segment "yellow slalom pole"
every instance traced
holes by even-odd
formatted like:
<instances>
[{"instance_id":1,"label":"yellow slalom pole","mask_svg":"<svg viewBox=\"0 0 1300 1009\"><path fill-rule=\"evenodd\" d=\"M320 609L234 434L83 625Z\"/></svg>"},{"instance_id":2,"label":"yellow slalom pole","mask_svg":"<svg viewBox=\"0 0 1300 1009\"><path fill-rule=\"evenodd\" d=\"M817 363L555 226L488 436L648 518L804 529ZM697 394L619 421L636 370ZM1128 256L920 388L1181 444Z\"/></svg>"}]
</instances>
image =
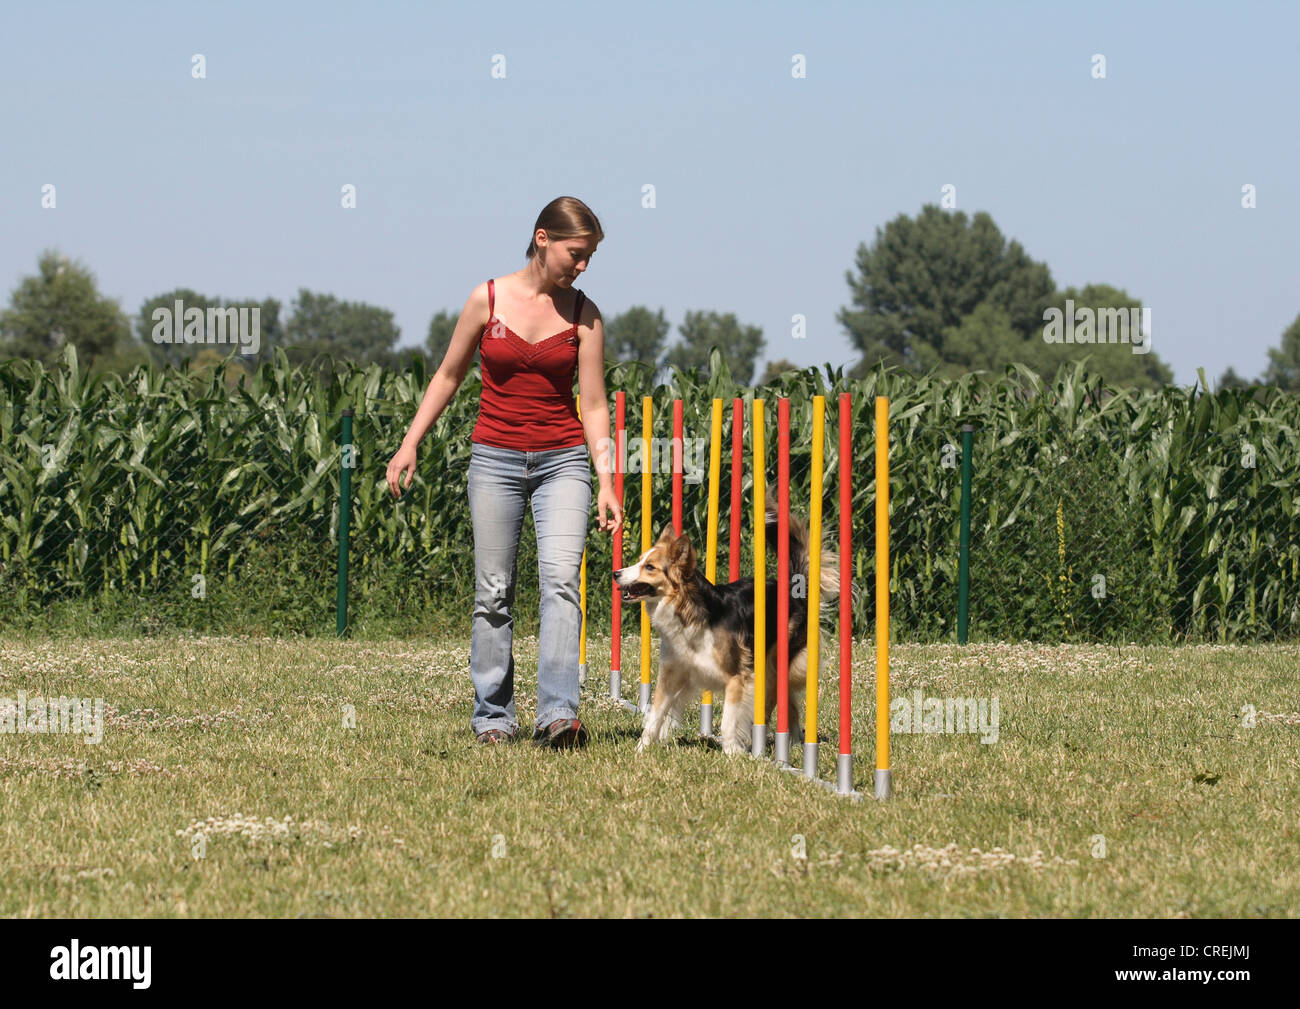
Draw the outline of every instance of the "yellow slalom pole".
<instances>
[{"instance_id":1,"label":"yellow slalom pole","mask_svg":"<svg viewBox=\"0 0 1300 1009\"><path fill-rule=\"evenodd\" d=\"M876 541L876 766L874 784L874 798L885 799L891 796L889 697L889 471L889 402L887 397L877 397L875 401L876 473L875 531Z\"/></svg>"},{"instance_id":2,"label":"yellow slalom pole","mask_svg":"<svg viewBox=\"0 0 1300 1009\"><path fill-rule=\"evenodd\" d=\"M586 652L587 648L587 552L584 535L584 548L581 562L580 575L580 601L581 623L579 658L579 671L578 678L580 686L585 683L587 668ZM575 396L575 404L579 420L581 420L581 413L580 396Z\"/></svg>"},{"instance_id":3,"label":"yellow slalom pole","mask_svg":"<svg viewBox=\"0 0 1300 1009\"><path fill-rule=\"evenodd\" d=\"M807 590L807 668L805 692L805 738L803 748L803 768L806 778L815 779L817 775L817 741L820 646L820 567L821 563L825 396L813 396L813 414L811 456L811 475L809 520L809 576Z\"/></svg>"},{"instance_id":4,"label":"yellow slalom pole","mask_svg":"<svg viewBox=\"0 0 1300 1009\"><path fill-rule=\"evenodd\" d=\"M754 398L753 405L752 438L753 446L754 554L754 597L755 619L754 644L754 717L751 750L753 756L764 757L766 745L766 650L765 627L766 582L765 559L765 491L764 400Z\"/></svg>"},{"instance_id":5,"label":"yellow slalom pole","mask_svg":"<svg viewBox=\"0 0 1300 1009\"><path fill-rule=\"evenodd\" d=\"M712 584L716 584L716 566L719 499L721 438L723 400L715 397L712 402L708 513L706 540L706 578ZM702 692L700 720L700 736L709 737L713 732L713 704L711 690Z\"/></svg>"},{"instance_id":6,"label":"yellow slalom pole","mask_svg":"<svg viewBox=\"0 0 1300 1009\"><path fill-rule=\"evenodd\" d=\"M652 432L652 397L646 396L643 401L641 508L642 554L649 550L652 544L651 522L652 518L651 511L652 480L650 451ZM650 659L651 641L649 616L646 601L640 603L641 609L641 637L640 688L639 703L642 711L648 711L651 702L650 679Z\"/></svg>"}]
</instances>

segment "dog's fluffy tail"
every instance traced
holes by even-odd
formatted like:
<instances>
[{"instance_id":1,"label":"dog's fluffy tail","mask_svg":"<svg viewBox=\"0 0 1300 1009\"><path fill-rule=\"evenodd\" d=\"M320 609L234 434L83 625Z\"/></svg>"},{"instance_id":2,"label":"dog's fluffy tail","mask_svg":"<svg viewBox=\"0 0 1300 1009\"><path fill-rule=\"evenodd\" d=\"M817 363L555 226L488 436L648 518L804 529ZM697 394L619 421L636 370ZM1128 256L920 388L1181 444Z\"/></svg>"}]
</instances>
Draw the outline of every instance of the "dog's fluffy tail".
<instances>
[{"instance_id":1,"label":"dog's fluffy tail","mask_svg":"<svg viewBox=\"0 0 1300 1009\"><path fill-rule=\"evenodd\" d=\"M826 523L823 519L821 542L819 582L821 598L820 608L826 609L835 604L840 592L840 568L841 560L831 547ZM811 534L806 521L792 513L788 520L788 553L791 575L803 575L805 587L810 576ZM779 502L776 488L769 484L765 493L765 520L767 544L775 551L779 532Z\"/></svg>"}]
</instances>

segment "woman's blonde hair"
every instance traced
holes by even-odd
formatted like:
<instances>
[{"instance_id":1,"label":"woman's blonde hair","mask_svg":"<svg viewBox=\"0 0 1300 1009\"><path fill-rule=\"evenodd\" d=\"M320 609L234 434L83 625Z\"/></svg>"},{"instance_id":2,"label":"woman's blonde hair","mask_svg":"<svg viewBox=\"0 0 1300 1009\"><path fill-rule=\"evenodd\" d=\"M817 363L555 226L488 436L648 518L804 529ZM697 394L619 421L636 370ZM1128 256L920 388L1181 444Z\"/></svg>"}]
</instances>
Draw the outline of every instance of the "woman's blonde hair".
<instances>
[{"instance_id":1,"label":"woman's blonde hair","mask_svg":"<svg viewBox=\"0 0 1300 1009\"><path fill-rule=\"evenodd\" d=\"M541 211L531 232L534 237L539 228L544 229L551 241L564 240L593 236L599 243L604 236L597 217L586 204L576 198L566 196L554 199ZM534 238L530 238L530 242L526 251L526 258L531 260L538 252Z\"/></svg>"}]
</instances>

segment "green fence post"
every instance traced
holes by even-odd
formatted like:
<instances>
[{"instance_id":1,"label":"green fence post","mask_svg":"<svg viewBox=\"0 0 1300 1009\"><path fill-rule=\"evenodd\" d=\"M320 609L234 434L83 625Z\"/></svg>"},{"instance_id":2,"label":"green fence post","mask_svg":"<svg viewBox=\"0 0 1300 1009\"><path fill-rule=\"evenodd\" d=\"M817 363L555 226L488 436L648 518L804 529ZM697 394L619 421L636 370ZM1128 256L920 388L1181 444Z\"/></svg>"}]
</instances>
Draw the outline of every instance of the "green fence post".
<instances>
[{"instance_id":1,"label":"green fence post","mask_svg":"<svg viewBox=\"0 0 1300 1009\"><path fill-rule=\"evenodd\" d=\"M972 467L972 447L974 426L962 425L962 482L960 512L958 642L964 645L967 640L969 600L969 551L971 506L970 502Z\"/></svg>"},{"instance_id":2,"label":"green fence post","mask_svg":"<svg viewBox=\"0 0 1300 1009\"><path fill-rule=\"evenodd\" d=\"M338 534L338 573L337 596L337 637L344 637L347 629L347 600L350 500L350 480L351 470L355 465L352 439L354 410L348 407L342 414L341 465Z\"/></svg>"}]
</instances>

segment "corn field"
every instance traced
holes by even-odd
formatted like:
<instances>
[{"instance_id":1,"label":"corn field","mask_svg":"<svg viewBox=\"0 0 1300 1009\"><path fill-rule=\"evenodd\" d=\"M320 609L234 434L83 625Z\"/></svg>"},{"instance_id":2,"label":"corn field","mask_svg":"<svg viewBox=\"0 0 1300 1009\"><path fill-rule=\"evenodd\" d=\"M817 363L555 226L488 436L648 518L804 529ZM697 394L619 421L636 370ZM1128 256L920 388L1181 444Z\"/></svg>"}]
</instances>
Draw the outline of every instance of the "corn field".
<instances>
[{"instance_id":1,"label":"corn field","mask_svg":"<svg viewBox=\"0 0 1300 1009\"><path fill-rule=\"evenodd\" d=\"M855 632L870 634L874 610L874 397L890 397L892 631L896 640L956 640L961 426L973 425L970 639L1145 642L1280 640L1300 633L1300 397L1270 388L1141 392L1104 388L1079 366L1065 367L1048 383L1024 368L942 381L881 369L856 382L834 369L788 372L759 389L736 386L716 351L710 375L678 371L667 384L653 384L643 365L609 365L608 395L626 391L628 437L640 435L642 396L652 396L656 438L671 438L671 401L684 399L686 438L708 440L712 398L724 400L718 573L727 577L731 400L745 401L742 573L751 571L752 490L750 424L755 393L767 401L768 481L776 479L776 399L791 399L791 501L795 512L808 514L813 395L826 396L824 523L831 538L837 529L838 394L853 396L853 572ZM71 605L82 624L143 632L170 627L228 633L334 634L341 411L355 410L350 537L350 615L353 634L469 630L475 578L465 479L480 387L474 370L420 447L418 477L397 503L389 496L384 475L431 377L417 361L400 373L348 365L291 370L282 354L232 385L217 371L139 368L126 377L86 374L71 347L57 369L18 359L0 362L0 625L48 627ZM593 526L588 543L588 624L595 631L609 628L611 539ZM526 517L518 558L517 627L536 614L536 544ZM704 551L708 480L685 487L684 529ZM625 480L625 559L641 544L640 473ZM670 521L671 475L665 466L654 474L653 533Z\"/></svg>"}]
</instances>

